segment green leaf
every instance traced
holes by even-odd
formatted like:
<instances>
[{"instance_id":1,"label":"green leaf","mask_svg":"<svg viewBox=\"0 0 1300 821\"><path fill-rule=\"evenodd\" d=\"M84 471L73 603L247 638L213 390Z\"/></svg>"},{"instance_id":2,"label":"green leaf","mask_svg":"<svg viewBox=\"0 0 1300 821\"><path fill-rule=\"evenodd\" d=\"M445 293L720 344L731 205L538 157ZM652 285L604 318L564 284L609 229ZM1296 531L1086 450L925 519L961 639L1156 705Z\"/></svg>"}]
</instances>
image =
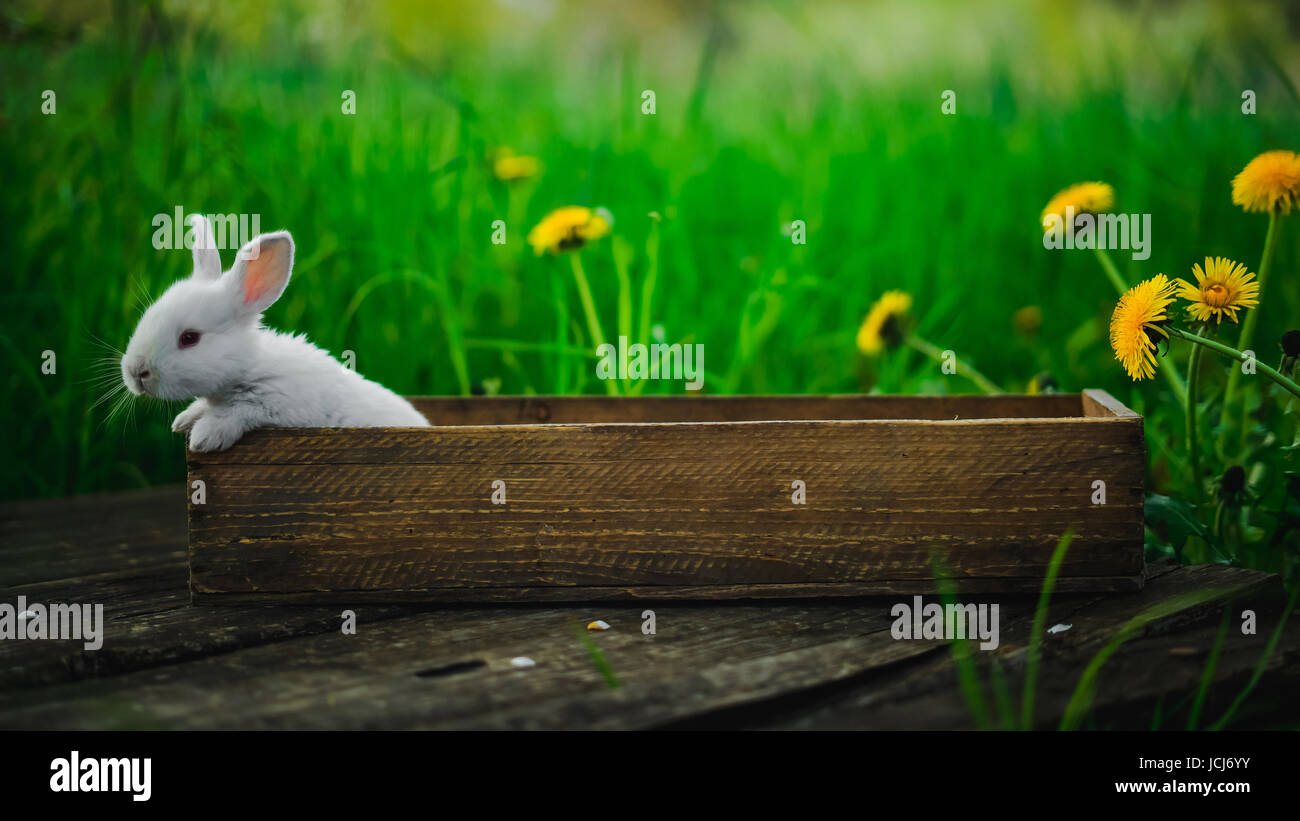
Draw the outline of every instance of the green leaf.
<instances>
[{"instance_id":1,"label":"green leaf","mask_svg":"<svg viewBox=\"0 0 1300 821\"><path fill-rule=\"evenodd\" d=\"M1182 550L1188 538L1194 535L1209 540L1209 529L1197 518L1194 506L1181 499L1150 493L1145 499L1144 512L1147 526L1178 551Z\"/></svg>"}]
</instances>

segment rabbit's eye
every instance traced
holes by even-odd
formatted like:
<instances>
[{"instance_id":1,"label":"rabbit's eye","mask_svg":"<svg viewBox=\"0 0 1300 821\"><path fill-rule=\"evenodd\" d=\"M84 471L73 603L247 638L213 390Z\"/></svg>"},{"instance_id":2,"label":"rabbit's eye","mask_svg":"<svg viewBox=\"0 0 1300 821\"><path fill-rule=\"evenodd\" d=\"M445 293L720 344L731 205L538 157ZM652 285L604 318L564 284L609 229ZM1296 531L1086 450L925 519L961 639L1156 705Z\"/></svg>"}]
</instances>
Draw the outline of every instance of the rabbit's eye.
<instances>
[{"instance_id":1,"label":"rabbit's eye","mask_svg":"<svg viewBox=\"0 0 1300 821\"><path fill-rule=\"evenodd\" d=\"M193 346L199 341L200 333L194 330L186 330L180 334L178 342L180 348L184 348Z\"/></svg>"}]
</instances>

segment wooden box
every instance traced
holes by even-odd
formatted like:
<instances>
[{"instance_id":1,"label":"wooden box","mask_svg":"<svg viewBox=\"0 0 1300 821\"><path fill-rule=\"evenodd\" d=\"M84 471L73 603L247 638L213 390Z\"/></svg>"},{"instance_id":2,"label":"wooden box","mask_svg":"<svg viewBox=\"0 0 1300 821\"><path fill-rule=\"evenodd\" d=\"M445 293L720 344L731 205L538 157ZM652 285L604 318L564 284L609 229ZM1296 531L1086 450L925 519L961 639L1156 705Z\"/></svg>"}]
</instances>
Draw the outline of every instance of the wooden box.
<instances>
[{"instance_id":1,"label":"wooden box","mask_svg":"<svg viewBox=\"0 0 1300 821\"><path fill-rule=\"evenodd\" d=\"M1061 591L1120 591L1142 586L1144 445L1141 418L1100 390L1071 395L916 397L874 396L413 398L434 427L425 429L259 429L222 453L189 453L189 480L203 482L204 503L189 505L190 586L196 602L546 601L627 598L731 598L922 593L935 590L935 554L963 594L1039 591L1053 549L1067 529L1076 532L1057 585Z\"/></svg>"}]
</instances>

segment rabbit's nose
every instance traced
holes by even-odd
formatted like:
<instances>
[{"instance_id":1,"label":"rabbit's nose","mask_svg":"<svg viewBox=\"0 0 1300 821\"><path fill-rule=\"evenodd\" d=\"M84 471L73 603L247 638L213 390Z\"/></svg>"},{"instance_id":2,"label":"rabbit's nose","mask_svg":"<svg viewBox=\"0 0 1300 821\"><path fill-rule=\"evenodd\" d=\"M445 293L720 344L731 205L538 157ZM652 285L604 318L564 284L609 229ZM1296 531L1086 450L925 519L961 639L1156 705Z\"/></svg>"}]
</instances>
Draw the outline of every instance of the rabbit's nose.
<instances>
[{"instance_id":1,"label":"rabbit's nose","mask_svg":"<svg viewBox=\"0 0 1300 821\"><path fill-rule=\"evenodd\" d=\"M145 385L152 375L151 371L143 360L130 364L128 368L129 374L138 386L143 389Z\"/></svg>"}]
</instances>

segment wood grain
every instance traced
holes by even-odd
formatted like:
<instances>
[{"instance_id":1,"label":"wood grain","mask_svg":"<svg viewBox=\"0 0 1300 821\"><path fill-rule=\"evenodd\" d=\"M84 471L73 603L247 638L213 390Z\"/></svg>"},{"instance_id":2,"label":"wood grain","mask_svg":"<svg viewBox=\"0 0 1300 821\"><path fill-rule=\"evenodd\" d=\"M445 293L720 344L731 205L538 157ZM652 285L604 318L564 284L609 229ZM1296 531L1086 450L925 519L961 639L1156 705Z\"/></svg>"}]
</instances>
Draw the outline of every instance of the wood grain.
<instances>
[{"instance_id":1,"label":"wood grain","mask_svg":"<svg viewBox=\"0 0 1300 821\"><path fill-rule=\"evenodd\" d=\"M1088 417L1115 418L1140 421L1141 417L1118 401L1106 391L1091 389L1084 391L1081 395L1083 414Z\"/></svg>"},{"instance_id":2,"label":"wood grain","mask_svg":"<svg viewBox=\"0 0 1300 821\"><path fill-rule=\"evenodd\" d=\"M207 504L190 506L191 589L203 602L238 593L243 600L309 593L315 602L364 593L375 600L471 600L517 599L764 595L759 586L779 585L788 596L931 590L937 561L958 581L992 580L992 589L1021 589L1038 583L1060 535L1071 529L1077 537L1062 570L1081 589L1131 589L1142 570L1143 443L1140 417L1118 415L1109 397L1092 392L1084 397L872 397L587 398L526 400L525 408L546 407L550 420L574 415L745 420L781 411L803 421L641 421L520 423L519 399L421 400L427 413L459 422L426 429L266 429L254 431L225 453L190 455L190 478L207 484ZM505 482L507 504L492 504L493 481ZM1092 504L1095 480L1106 482L1107 504ZM796 479L806 484L806 504L791 502Z\"/></svg>"},{"instance_id":3,"label":"wood grain","mask_svg":"<svg viewBox=\"0 0 1300 821\"><path fill-rule=\"evenodd\" d=\"M65 498L8 502L0 505L0 588L100 573L140 570L164 563L183 563L186 556L184 490L179 484L167 487Z\"/></svg>"},{"instance_id":4,"label":"wood grain","mask_svg":"<svg viewBox=\"0 0 1300 821\"><path fill-rule=\"evenodd\" d=\"M796 725L788 713L793 705L817 727L966 727L973 721L953 677L952 655L946 642L893 640L891 598L751 604L657 604L657 634L641 633L642 606L453 608L375 622L351 637L325 631L132 672L32 690L0 690L0 727L21 728L332 729L623 729L657 727ZM1171 612L1119 650L1112 662L1129 657L1124 676L1104 676L1099 710L1122 704L1133 695L1125 685L1136 681L1173 703L1194 694L1204 675L1204 658L1190 665L1150 649L1193 641L1205 653L1213 646L1222 603L1234 600L1261 613L1260 635L1233 639L1242 643L1234 663L1213 669L1229 697L1242 689L1234 677L1255 665L1275 625L1278 599L1285 601L1276 576L1218 566L1173 569L1135 596L1054 596L1050 618L1072 624L1073 630L1047 636L1039 680L1039 723L1053 727L1077 681L1081 669L1127 620L1175 594L1212 585L1222 591L1215 601ZM1012 687L1023 679L1022 665L1037 597L1023 596L1000 601L1001 643L996 654ZM614 629L590 635L621 684L610 690L575 635L573 627L593 618L605 618ZM1295 687L1296 671L1277 677L1277 666L1297 658L1300 632L1290 630L1265 680ZM209 615L211 633L231 610L191 608ZM524 654L538 662L531 670L514 669L509 660ZM976 663L986 664L994 655L976 652ZM1149 725L1153 711L1147 710L1137 726ZM1189 631L1208 625L1209 635ZM1294 702L1283 694L1273 704Z\"/></svg>"},{"instance_id":5,"label":"wood grain","mask_svg":"<svg viewBox=\"0 0 1300 821\"><path fill-rule=\"evenodd\" d=\"M503 425L553 423L646 422L708 422L797 420L930 419L1054 418L1080 416L1080 400L1078 393L1037 396L918 396L832 395L744 396L684 396L617 397L601 396L527 397L410 397L410 401L435 425Z\"/></svg>"},{"instance_id":6,"label":"wood grain","mask_svg":"<svg viewBox=\"0 0 1300 821\"><path fill-rule=\"evenodd\" d=\"M655 602L657 633L643 634L644 602L418 608L264 606L191 607L185 597L184 487L42 502L0 503L0 557L17 585L0 589L0 600L103 602L106 640L98 652L63 640L0 642L0 728L160 729L685 728L966 729L974 725L947 642L894 640L890 631L897 596L745 602ZM1294 694L1300 682L1300 631L1288 624L1271 656L1264 655L1287 601L1278 576L1218 565L1183 567L1162 560L1143 569L1147 584L1139 594L1070 594L1060 585L1050 603L1047 624L1069 623L1071 630L1045 635L1038 677L1036 726L1055 727L1086 666L1130 619L1183 593L1215 588L1215 600L1170 609L1115 652L1102 670L1094 703L1098 728L1148 729L1163 714L1163 728L1181 728L1191 700L1206 691L1202 725L1220 717L1260 665L1264 671L1233 728L1294 726L1299 717ZM1034 592L962 599L1000 604L1000 647L973 655L987 697L994 659L1016 706L1038 597ZM607 632L586 634L616 675L620 687L610 689L574 630L598 617L613 625ZM1257 633L1217 635L1228 602L1234 615L1252 609L1259 617ZM356 609L361 625L354 636L338 630L343 609ZM510 660L525 654L537 666L518 670ZM1208 658L1222 640L1216 664ZM276 600L299 604L297 595Z\"/></svg>"}]
</instances>

